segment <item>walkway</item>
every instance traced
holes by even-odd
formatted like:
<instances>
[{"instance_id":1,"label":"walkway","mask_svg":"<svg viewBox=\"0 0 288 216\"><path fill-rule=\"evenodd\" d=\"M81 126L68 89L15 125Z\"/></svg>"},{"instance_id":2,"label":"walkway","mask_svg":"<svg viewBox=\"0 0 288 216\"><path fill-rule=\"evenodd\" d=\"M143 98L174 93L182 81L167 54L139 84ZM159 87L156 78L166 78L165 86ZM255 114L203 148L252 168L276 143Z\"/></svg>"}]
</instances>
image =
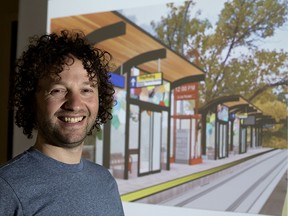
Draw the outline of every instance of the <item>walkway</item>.
<instances>
[{"instance_id":1,"label":"walkway","mask_svg":"<svg viewBox=\"0 0 288 216\"><path fill-rule=\"evenodd\" d=\"M171 164L171 169L168 171L163 170L159 173L148 175L147 176L130 178L129 180L117 179L116 180L118 184L120 193L122 195L129 193L169 181L182 177L213 168L249 157L260 153L264 153L270 151L270 148L258 148L256 149L248 149L247 153L239 155L231 155L227 158L219 160L208 160L204 159L202 164L193 165L175 164ZM184 215L211 215L222 215L220 216L229 215L242 215L242 213L230 212L213 211L196 209L189 209L181 207L172 207L156 205L151 205L145 204L145 199L137 203L138 201L130 203L123 202L125 212L127 216L134 215L137 211L137 215L141 215L142 211L146 213L151 212L150 216L164 213L168 216L177 214ZM287 193L287 177L285 175L279 183L259 214L267 215L275 215L280 216L283 208L284 197ZM210 179L204 179L198 184L205 184ZM279 203L279 199L281 199L281 204L275 206L275 202ZM218 175L223 177L223 171ZM234 167L238 169L241 164ZM243 213L245 215L255 215L251 214ZM278 195L280 190L280 196Z\"/></svg>"},{"instance_id":2,"label":"walkway","mask_svg":"<svg viewBox=\"0 0 288 216\"><path fill-rule=\"evenodd\" d=\"M234 155L231 155L227 158L219 160L211 160L203 159L203 164L191 165L179 164L171 163L169 171L163 170L159 173L149 175L135 178L131 178L127 180L120 179L116 179L119 189L120 195L121 195L138 190L151 186L172 180L178 178L194 173L199 172L206 170L226 164L240 159L271 150L270 148L259 148L255 149L248 149L247 153Z\"/></svg>"}]
</instances>

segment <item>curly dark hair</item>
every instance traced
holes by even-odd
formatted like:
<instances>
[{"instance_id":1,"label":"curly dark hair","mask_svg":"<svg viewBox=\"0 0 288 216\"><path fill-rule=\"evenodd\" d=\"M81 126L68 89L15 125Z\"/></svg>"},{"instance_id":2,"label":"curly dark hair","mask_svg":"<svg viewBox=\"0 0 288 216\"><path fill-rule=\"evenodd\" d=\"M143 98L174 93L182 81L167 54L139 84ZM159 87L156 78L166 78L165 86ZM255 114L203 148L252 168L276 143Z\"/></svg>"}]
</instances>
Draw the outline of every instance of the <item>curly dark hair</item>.
<instances>
[{"instance_id":1,"label":"curly dark hair","mask_svg":"<svg viewBox=\"0 0 288 216\"><path fill-rule=\"evenodd\" d=\"M86 40L83 32L77 31L62 30L60 33L53 33L40 36L36 35L30 38L28 48L16 62L15 71L14 89L13 96L10 100L10 104L16 109L15 117L16 125L23 128L23 132L28 138L32 138L32 132L36 127L35 103L34 101L38 80L44 77L52 75L58 76L63 70L68 58L74 57L82 61L83 65L87 72L90 80L97 78L99 95L99 107L98 116L89 134L90 134L93 128L100 129L100 125L112 118L112 109L114 102L114 90L111 82L109 73L110 69L110 63L112 56L109 52L96 48Z\"/></svg>"}]
</instances>

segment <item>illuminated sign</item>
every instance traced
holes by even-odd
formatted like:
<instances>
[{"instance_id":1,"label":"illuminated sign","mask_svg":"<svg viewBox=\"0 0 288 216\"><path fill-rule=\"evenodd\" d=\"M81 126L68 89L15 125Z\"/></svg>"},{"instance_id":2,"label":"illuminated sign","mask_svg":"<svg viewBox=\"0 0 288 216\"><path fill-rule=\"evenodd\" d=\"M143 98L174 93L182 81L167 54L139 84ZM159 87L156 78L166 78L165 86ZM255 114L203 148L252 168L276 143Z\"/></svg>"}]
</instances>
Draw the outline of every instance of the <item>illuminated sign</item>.
<instances>
[{"instance_id":1,"label":"illuminated sign","mask_svg":"<svg viewBox=\"0 0 288 216\"><path fill-rule=\"evenodd\" d=\"M175 88L174 92L174 96L175 100L189 100L198 98L198 83L188 83Z\"/></svg>"},{"instance_id":2,"label":"illuminated sign","mask_svg":"<svg viewBox=\"0 0 288 216\"><path fill-rule=\"evenodd\" d=\"M132 88L136 88L150 86L162 85L162 73L160 72L156 73L154 73L141 75L137 76L131 76L130 79L130 87Z\"/></svg>"},{"instance_id":3,"label":"illuminated sign","mask_svg":"<svg viewBox=\"0 0 288 216\"><path fill-rule=\"evenodd\" d=\"M225 121L227 122L229 118L229 108L226 106L219 104L218 103L217 110L217 116L218 120Z\"/></svg>"},{"instance_id":4,"label":"illuminated sign","mask_svg":"<svg viewBox=\"0 0 288 216\"><path fill-rule=\"evenodd\" d=\"M243 125L247 125L247 126L251 125L255 125L256 121L256 120L255 116L247 116L247 118L244 118L243 121Z\"/></svg>"},{"instance_id":5,"label":"illuminated sign","mask_svg":"<svg viewBox=\"0 0 288 216\"><path fill-rule=\"evenodd\" d=\"M111 83L115 86L120 88L124 88L125 86L125 77L111 72L109 73L111 77L110 76Z\"/></svg>"}]
</instances>

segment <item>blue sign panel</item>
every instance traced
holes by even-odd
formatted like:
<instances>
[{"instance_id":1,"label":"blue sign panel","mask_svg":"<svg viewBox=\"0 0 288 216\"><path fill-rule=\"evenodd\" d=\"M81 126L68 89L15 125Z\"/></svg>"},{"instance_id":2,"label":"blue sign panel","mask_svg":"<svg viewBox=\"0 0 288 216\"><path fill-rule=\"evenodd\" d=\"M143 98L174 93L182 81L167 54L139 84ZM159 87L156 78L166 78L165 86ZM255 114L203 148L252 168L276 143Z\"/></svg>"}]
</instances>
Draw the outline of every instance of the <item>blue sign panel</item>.
<instances>
[{"instance_id":1,"label":"blue sign panel","mask_svg":"<svg viewBox=\"0 0 288 216\"><path fill-rule=\"evenodd\" d=\"M131 76L130 79L130 88L136 88L137 86L137 77L135 76Z\"/></svg>"},{"instance_id":2,"label":"blue sign panel","mask_svg":"<svg viewBox=\"0 0 288 216\"><path fill-rule=\"evenodd\" d=\"M111 72L109 73L111 76L110 78L112 83L115 87L124 88L125 88L125 77Z\"/></svg>"}]
</instances>

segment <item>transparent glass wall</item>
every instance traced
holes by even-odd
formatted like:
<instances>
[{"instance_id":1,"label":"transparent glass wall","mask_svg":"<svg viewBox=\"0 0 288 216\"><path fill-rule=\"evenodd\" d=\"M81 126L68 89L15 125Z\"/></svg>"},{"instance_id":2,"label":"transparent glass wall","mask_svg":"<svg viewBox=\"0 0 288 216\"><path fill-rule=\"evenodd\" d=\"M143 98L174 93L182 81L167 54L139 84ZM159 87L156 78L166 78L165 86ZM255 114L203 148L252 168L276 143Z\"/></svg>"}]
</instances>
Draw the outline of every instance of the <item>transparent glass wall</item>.
<instances>
[{"instance_id":1,"label":"transparent glass wall","mask_svg":"<svg viewBox=\"0 0 288 216\"><path fill-rule=\"evenodd\" d=\"M160 170L161 148L161 123L162 125L161 118L161 113L159 112L153 112L153 126L152 124L153 131L152 156L152 171Z\"/></svg>"},{"instance_id":2,"label":"transparent glass wall","mask_svg":"<svg viewBox=\"0 0 288 216\"><path fill-rule=\"evenodd\" d=\"M148 110L145 110L141 111L141 122L140 145L140 164L139 162L140 169L138 173L143 174L155 171L160 170L161 148L161 113L159 112L153 112Z\"/></svg>"},{"instance_id":3,"label":"transparent glass wall","mask_svg":"<svg viewBox=\"0 0 288 216\"><path fill-rule=\"evenodd\" d=\"M150 171L149 166L150 158L151 154L150 143L152 143L151 134L151 129L152 113L151 111L147 111L145 110L141 112L141 130L140 149L140 173L146 173Z\"/></svg>"},{"instance_id":4,"label":"transparent glass wall","mask_svg":"<svg viewBox=\"0 0 288 216\"><path fill-rule=\"evenodd\" d=\"M240 149L240 153L245 153L246 151L246 141L247 129L245 128L241 128L241 137L240 146L241 144Z\"/></svg>"},{"instance_id":5,"label":"transparent glass wall","mask_svg":"<svg viewBox=\"0 0 288 216\"><path fill-rule=\"evenodd\" d=\"M134 105L130 105L130 120L129 135L130 133L129 140L129 149L138 149L138 145L139 131L139 106Z\"/></svg>"},{"instance_id":6,"label":"transparent glass wall","mask_svg":"<svg viewBox=\"0 0 288 216\"><path fill-rule=\"evenodd\" d=\"M174 143L173 145L174 141L174 125L176 121L172 118L171 117L170 126L171 126L170 129L170 153L169 157L172 158L176 157L175 156L174 153Z\"/></svg>"},{"instance_id":7,"label":"transparent glass wall","mask_svg":"<svg viewBox=\"0 0 288 216\"><path fill-rule=\"evenodd\" d=\"M175 161L177 163L183 163L187 164L189 162L190 152L190 142L191 144L190 135L190 129L191 131L190 124L190 119L182 119L178 121L180 121L180 124L177 125L176 130L176 142Z\"/></svg>"},{"instance_id":8,"label":"transparent glass wall","mask_svg":"<svg viewBox=\"0 0 288 216\"><path fill-rule=\"evenodd\" d=\"M228 150L229 152L232 148L233 150L231 140L233 131L232 130L232 124L230 120L228 123L228 147L229 145Z\"/></svg>"},{"instance_id":9,"label":"transparent glass wall","mask_svg":"<svg viewBox=\"0 0 288 216\"><path fill-rule=\"evenodd\" d=\"M215 113L208 113L206 119L206 144L207 150L215 148L215 139L216 117Z\"/></svg>"},{"instance_id":10,"label":"transparent glass wall","mask_svg":"<svg viewBox=\"0 0 288 216\"><path fill-rule=\"evenodd\" d=\"M204 132L206 137L206 153L207 159L215 159L215 143L216 121L216 114L211 112L209 112L206 117L206 131Z\"/></svg>"},{"instance_id":11,"label":"transparent glass wall","mask_svg":"<svg viewBox=\"0 0 288 216\"><path fill-rule=\"evenodd\" d=\"M117 102L115 106L113 108L113 117L111 121L111 128L110 139L111 143L110 150L110 168L114 177L119 178L124 178L125 150L125 133L126 111L126 93L123 89L115 88L116 93L115 94L115 99Z\"/></svg>"},{"instance_id":12,"label":"transparent glass wall","mask_svg":"<svg viewBox=\"0 0 288 216\"><path fill-rule=\"evenodd\" d=\"M190 131L191 137L191 148L190 152L191 152L190 158L193 159L198 157L199 155L199 149L196 144L197 144L196 141L197 141L196 138L197 134L196 125L196 119L191 119L192 123L191 121L191 133Z\"/></svg>"},{"instance_id":13,"label":"transparent glass wall","mask_svg":"<svg viewBox=\"0 0 288 216\"><path fill-rule=\"evenodd\" d=\"M130 105L130 109L129 128L129 165L128 169L130 169L128 175L129 173L129 178L133 177L137 177L138 171L138 164L139 136L139 115L140 109L139 111L139 106L134 105Z\"/></svg>"},{"instance_id":14,"label":"transparent glass wall","mask_svg":"<svg viewBox=\"0 0 288 216\"><path fill-rule=\"evenodd\" d=\"M168 138L168 113L167 111L163 111L162 114L162 129L161 146L161 167L162 169L166 169L167 162L167 158Z\"/></svg>"},{"instance_id":15,"label":"transparent glass wall","mask_svg":"<svg viewBox=\"0 0 288 216\"><path fill-rule=\"evenodd\" d=\"M226 152L227 148L227 125L225 124L219 124L219 130L218 134L219 134L218 140L219 150L219 157L222 158L227 156Z\"/></svg>"},{"instance_id":16,"label":"transparent glass wall","mask_svg":"<svg viewBox=\"0 0 288 216\"><path fill-rule=\"evenodd\" d=\"M202 128L201 119L197 119L196 122L197 120L197 132L196 145L195 152L196 150L195 154L196 158L198 158L202 157L202 143L201 138Z\"/></svg>"},{"instance_id":17,"label":"transparent glass wall","mask_svg":"<svg viewBox=\"0 0 288 216\"><path fill-rule=\"evenodd\" d=\"M239 148L240 134L239 136L240 130L240 120L241 119L237 118L234 120L233 127L233 149L234 153L239 153Z\"/></svg>"},{"instance_id":18,"label":"transparent glass wall","mask_svg":"<svg viewBox=\"0 0 288 216\"><path fill-rule=\"evenodd\" d=\"M256 141L256 128L252 128L252 147L255 148L257 144Z\"/></svg>"},{"instance_id":19,"label":"transparent glass wall","mask_svg":"<svg viewBox=\"0 0 288 216\"><path fill-rule=\"evenodd\" d=\"M92 135L87 136L84 141L83 151L82 153L82 157L93 162L97 163L101 165L103 164L103 127L102 125L100 131L96 131L96 129L95 129L92 131Z\"/></svg>"},{"instance_id":20,"label":"transparent glass wall","mask_svg":"<svg viewBox=\"0 0 288 216\"><path fill-rule=\"evenodd\" d=\"M96 133L96 150L95 155L96 159L95 162L102 165L103 163L103 142L104 144L103 139L103 125L101 125L101 130L97 132Z\"/></svg>"},{"instance_id":21,"label":"transparent glass wall","mask_svg":"<svg viewBox=\"0 0 288 216\"><path fill-rule=\"evenodd\" d=\"M247 147L251 147L252 145L251 134L252 136L251 132L251 128L249 125L247 128L247 138L246 139Z\"/></svg>"}]
</instances>

